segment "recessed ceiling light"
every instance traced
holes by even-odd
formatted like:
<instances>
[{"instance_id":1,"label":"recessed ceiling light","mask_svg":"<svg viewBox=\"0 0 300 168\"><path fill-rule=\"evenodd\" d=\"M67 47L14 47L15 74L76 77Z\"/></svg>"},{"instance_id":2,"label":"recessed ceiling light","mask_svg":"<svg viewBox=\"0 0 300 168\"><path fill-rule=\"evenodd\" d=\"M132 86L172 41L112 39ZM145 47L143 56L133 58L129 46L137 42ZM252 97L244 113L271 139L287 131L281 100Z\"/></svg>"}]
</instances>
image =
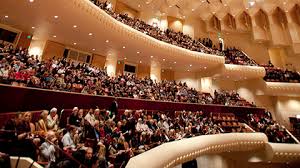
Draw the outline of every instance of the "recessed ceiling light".
<instances>
[{"instance_id":1,"label":"recessed ceiling light","mask_svg":"<svg viewBox=\"0 0 300 168\"><path fill-rule=\"evenodd\" d=\"M104 41L107 43L110 41L108 40Z\"/></svg>"},{"instance_id":2,"label":"recessed ceiling light","mask_svg":"<svg viewBox=\"0 0 300 168\"><path fill-rule=\"evenodd\" d=\"M191 67L192 67L192 64L188 65Z\"/></svg>"},{"instance_id":3,"label":"recessed ceiling light","mask_svg":"<svg viewBox=\"0 0 300 168\"><path fill-rule=\"evenodd\" d=\"M32 28L33 29L35 29L34 25Z\"/></svg>"},{"instance_id":4,"label":"recessed ceiling light","mask_svg":"<svg viewBox=\"0 0 300 168\"><path fill-rule=\"evenodd\" d=\"M73 25L73 28L77 28L77 25Z\"/></svg>"},{"instance_id":5,"label":"recessed ceiling light","mask_svg":"<svg viewBox=\"0 0 300 168\"><path fill-rule=\"evenodd\" d=\"M8 18L7 14L6 16L3 17Z\"/></svg>"},{"instance_id":6,"label":"recessed ceiling light","mask_svg":"<svg viewBox=\"0 0 300 168\"><path fill-rule=\"evenodd\" d=\"M137 54L140 54L139 50L138 52L137 50Z\"/></svg>"},{"instance_id":7,"label":"recessed ceiling light","mask_svg":"<svg viewBox=\"0 0 300 168\"><path fill-rule=\"evenodd\" d=\"M77 43L72 43L75 45L77 45Z\"/></svg>"},{"instance_id":8,"label":"recessed ceiling light","mask_svg":"<svg viewBox=\"0 0 300 168\"><path fill-rule=\"evenodd\" d=\"M54 35L52 36L55 38L58 36Z\"/></svg>"},{"instance_id":9,"label":"recessed ceiling light","mask_svg":"<svg viewBox=\"0 0 300 168\"><path fill-rule=\"evenodd\" d=\"M53 17L56 19L59 17L56 15Z\"/></svg>"},{"instance_id":10,"label":"recessed ceiling light","mask_svg":"<svg viewBox=\"0 0 300 168\"><path fill-rule=\"evenodd\" d=\"M127 47L123 46L122 48L125 49Z\"/></svg>"},{"instance_id":11,"label":"recessed ceiling light","mask_svg":"<svg viewBox=\"0 0 300 168\"><path fill-rule=\"evenodd\" d=\"M94 34L90 33L87 35L91 36Z\"/></svg>"},{"instance_id":12,"label":"recessed ceiling light","mask_svg":"<svg viewBox=\"0 0 300 168\"><path fill-rule=\"evenodd\" d=\"M94 51L95 51L95 48L91 49Z\"/></svg>"},{"instance_id":13,"label":"recessed ceiling light","mask_svg":"<svg viewBox=\"0 0 300 168\"><path fill-rule=\"evenodd\" d=\"M162 60L165 61L165 59Z\"/></svg>"},{"instance_id":14,"label":"recessed ceiling light","mask_svg":"<svg viewBox=\"0 0 300 168\"><path fill-rule=\"evenodd\" d=\"M152 54L150 57L153 58Z\"/></svg>"},{"instance_id":15,"label":"recessed ceiling light","mask_svg":"<svg viewBox=\"0 0 300 168\"><path fill-rule=\"evenodd\" d=\"M29 0L30 3L31 1L31 3L35 1L33 0Z\"/></svg>"}]
</instances>

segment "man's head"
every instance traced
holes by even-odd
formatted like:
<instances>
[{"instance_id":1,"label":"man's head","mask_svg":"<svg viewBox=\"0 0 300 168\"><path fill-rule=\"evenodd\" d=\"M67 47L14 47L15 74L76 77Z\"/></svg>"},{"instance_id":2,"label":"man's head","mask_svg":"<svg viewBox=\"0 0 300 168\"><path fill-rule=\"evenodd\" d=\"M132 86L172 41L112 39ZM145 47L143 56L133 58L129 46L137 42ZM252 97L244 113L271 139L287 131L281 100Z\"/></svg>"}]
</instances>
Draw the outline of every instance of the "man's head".
<instances>
[{"instance_id":1,"label":"man's head","mask_svg":"<svg viewBox=\"0 0 300 168\"><path fill-rule=\"evenodd\" d=\"M74 107L72 111L73 111L74 114L77 114L78 112L78 107Z\"/></svg>"},{"instance_id":2,"label":"man's head","mask_svg":"<svg viewBox=\"0 0 300 168\"><path fill-rule=\"evenodd\" d=\"M89 146L86 150L85 155L85 157L87 160L91 160L93 155L93 149L90 147Z\"/></svg>"},{"instance_id":3,"label":"man's head","mask_svg":"<svg viewBox=\"0 0 300 168\"><path fill-rule=\"evenodd\" d=\"M57 114L57 108L53 108L50 110L50 114L52 118L53 117Z\"/></svg>"}]
</instances>

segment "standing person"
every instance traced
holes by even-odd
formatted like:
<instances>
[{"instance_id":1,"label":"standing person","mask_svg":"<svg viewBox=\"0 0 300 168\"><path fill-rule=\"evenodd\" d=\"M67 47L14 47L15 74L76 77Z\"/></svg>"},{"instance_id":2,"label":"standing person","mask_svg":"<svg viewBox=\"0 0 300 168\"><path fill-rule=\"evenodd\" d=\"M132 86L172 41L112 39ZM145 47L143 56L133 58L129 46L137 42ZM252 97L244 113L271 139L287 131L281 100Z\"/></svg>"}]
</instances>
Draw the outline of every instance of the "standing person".
<instances>
[{"instance_id":1,"label":"standing person","mask_svg":"<svg viewBox=\"0 0 300 168\"><path fill-rule=\"evenodd\" d=\"M219 43L220 51L224 51L224 41L220 36L219 41Z\"/></svg>"},{"instance_id":2,"label":"standing person","mask_svg":"<svg viewBox=\"0 0 300 168\"><path fill-rule=\"evenodd\" d=\"M118 106L117 99L115 98L111 105L110 109L112 117L114 114L115 117L113 118L117 117L118 113Z\"/></svg>"}]
</instances>

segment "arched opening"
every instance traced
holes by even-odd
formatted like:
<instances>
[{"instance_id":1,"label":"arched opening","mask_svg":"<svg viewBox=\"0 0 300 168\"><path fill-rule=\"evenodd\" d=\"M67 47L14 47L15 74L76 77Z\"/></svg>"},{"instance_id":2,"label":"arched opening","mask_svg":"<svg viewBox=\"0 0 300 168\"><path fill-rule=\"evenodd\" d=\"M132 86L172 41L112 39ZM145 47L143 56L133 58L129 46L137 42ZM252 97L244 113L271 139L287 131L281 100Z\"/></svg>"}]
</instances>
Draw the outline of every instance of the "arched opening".
<instances>
[{"instance_id":1,"label":"arched opening","mask_svg":"<svg viewBox=\"0 0 300 168\"><path fill-rule=\"evenodd\" d=\"M273 13L272 16L275 23L276 24L280 26L280 27L284 29L287 28L287 18L285 13L281 8L277 7Z\"/></svg>"},{"instance_id":2,"label":"arched opening","mask_svg":"<svg viewBox=\"0 0 300 168\"><path fill-rule=\"evenodd\" d=\"M269 22L267 14L261 9L255 14L255 20L256 24L264 30L266 31L269 30Z\"/></svg>"},{"instance_id":3,"label":"arched opening","mask_svg":"<svg viewBox=\"0 0 300 168\"><path fill-rule=\"evenodd\" d=\"M291 12L291 17L293 22L294 22L300 26L300 7L297 3L293 8Z\"/></svg>"},{"instance_id":4,"label":"arched opening","mask_svg":"<svg viewBox=\"0 0 300 168\"><path fill-rule=\"evenodd\" d=\"M221 31L221 24L219 19L214 15L213 15L210 20L210 27L215 30L217 31Z\"/></svg>"},{"instance_id":5,"label":"arched opening","mask_svg":"<svg viewBox=\"0 0 300 168\"><path fill-rule=\"evenodd\" d=\"M229 13L225 16L225 20L224 21L226 26L231 29L236 29L236 21L234 17L230 14Z\"/></svg>"},{"instance_id":6,"label":"arched opening","mask_svg":"<svg viewBox=\"0 0 300 168\"><path fill-rule=\"evenodd\" d=\"M239 22L247 29L250 29L252 25L252 21L250 15L245 11L242 13L241 14L238 18Z\"/></svg>"}]
</instances>

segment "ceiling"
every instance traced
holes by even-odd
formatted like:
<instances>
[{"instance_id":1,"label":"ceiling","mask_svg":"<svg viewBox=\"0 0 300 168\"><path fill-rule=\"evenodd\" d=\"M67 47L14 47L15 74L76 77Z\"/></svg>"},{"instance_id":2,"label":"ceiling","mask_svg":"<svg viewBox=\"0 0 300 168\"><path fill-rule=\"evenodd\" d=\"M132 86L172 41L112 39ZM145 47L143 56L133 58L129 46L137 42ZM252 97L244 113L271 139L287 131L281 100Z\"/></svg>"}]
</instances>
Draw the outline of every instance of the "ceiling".
<instances>
[{"instance_id":1,"label":"ceiling","mask_svg":"<svg viewBox=\"0 0 300 168\"><path fill-rule=\"evenodd\" d=\"M28 33L33 33L33 40L48 40L55 41L70 47L87 52L94 53L105 56L113 55L117 55L118 59L135 64L145 64L150 65L151 61L160 62L163 69L176 69L176 71L193 72L203 72L213 67L201 63L201 60L194 57L189 58L185 57L172 56L171 54L163 54L159 51L154 51L152 48L145 44L140 44L133 40L127 39L125 34L123 39L105 28L104 23L99 23L96 17L92 17L85 12L80 12L81 8L77 8L67 0L34 0L34 2L30 2L30 0L10 0L1 2L0 13L0 23L16 28Z\"/></svg>"},{"instance_id":2,"label":"ceiling","mask_svg":"<svg viewBox=\"0 0 300 168\"><path fill-rule=\"evenodd\" d=\"M196 18L200 18L204 20L208 20L210 18L214 15L221 19L229 13L233 16L236 16L240 14L244 11L247 11L249 14L254 13L260 9L267 11L273 10L277 7L281 7L285 11L289 11L295 4L300 3L300 0L118 0L128 5L134 9L138 11L149 12L153 14L158 16L163 15L171 16L183 19L190 17Z\"/></svg>"}]
</instances>

